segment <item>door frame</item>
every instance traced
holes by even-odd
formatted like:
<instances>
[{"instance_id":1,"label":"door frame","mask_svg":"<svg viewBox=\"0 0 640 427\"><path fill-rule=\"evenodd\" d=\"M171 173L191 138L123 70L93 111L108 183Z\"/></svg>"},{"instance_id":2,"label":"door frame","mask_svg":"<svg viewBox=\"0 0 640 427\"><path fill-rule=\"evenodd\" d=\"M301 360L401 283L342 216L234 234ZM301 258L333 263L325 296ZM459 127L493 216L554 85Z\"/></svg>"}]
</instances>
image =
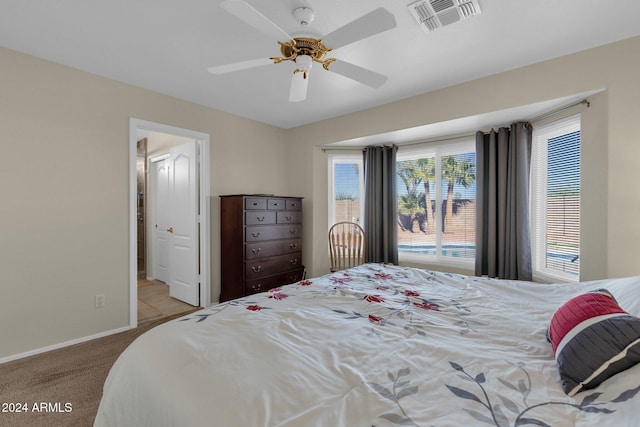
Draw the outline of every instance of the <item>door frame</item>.
<instances>
[{"instance_id":1,"label":"door frame","mask_svg":"<svg viewBox=\"0 0 640 427\"><path fill-rule=\"evenodd\" d=\"M211 304L210 285L210 252L211 248L210 239L210 135L208 134L130 117L129 122L129 310L130 328L137 328L137 301L138 297L137 274L137 207L136 203L137 185L137 139L138 131L156 132L181 136L196 140L199 150L200 165L199 170L199 193L200 229L199 233L200 245L200 306L205 307Z\"/></svg>"}]
</instances>

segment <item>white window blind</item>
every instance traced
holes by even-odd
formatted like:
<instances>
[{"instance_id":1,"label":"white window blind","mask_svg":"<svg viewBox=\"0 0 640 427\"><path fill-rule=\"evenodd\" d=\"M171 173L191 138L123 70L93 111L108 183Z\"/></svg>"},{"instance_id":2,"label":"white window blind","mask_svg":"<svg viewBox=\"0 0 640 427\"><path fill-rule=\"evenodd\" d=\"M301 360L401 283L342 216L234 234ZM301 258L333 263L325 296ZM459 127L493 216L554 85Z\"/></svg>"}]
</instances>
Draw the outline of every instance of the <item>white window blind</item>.
<instances>
[{"instance_id":1,"label":"white window blind","mask_svg":"<svg viewBox=\"0 0 640 427\"><path fill-rule=\"evenodd\" d=\"M363 226L362 219L364 189L363 166L362 153L358 154L330 154L329 157L329 222L329 226L337 222L344 221L349 221L358 223Z\"/></svg>"},{"instance_id":2,"label":"white window blind","mask_svg":"<svg viewBox=\"0 0 640 427\"><path fill-rule=\"evenodd\" d=\"M532 248L534 275L572 281L579 281L580 259L580 115L577 114L534 128L532 151L531 209L533 241Z\"/></svg>"}]
</instances>

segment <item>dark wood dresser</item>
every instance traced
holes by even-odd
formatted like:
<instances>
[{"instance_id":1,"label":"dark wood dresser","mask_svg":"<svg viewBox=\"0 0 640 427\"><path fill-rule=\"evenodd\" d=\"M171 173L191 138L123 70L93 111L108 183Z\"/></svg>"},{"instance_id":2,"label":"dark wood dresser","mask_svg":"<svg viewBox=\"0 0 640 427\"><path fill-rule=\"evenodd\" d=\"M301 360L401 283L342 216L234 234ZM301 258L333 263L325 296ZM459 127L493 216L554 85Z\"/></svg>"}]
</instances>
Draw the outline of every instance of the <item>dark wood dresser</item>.
<instances>
[{"instance_id":1,"label":"dark wood dresser","mask_svg":"<svg viewBox=\"0 0 640 427\"><path fill-rule=\"evenodd\" d=\"M265 196L258 195L227 195L221 196L221 287L220 302L268 290L279 286L296 282L303 278L304 270L302 263L302 199L295 197Z\"/></svg>"}]
</instances>

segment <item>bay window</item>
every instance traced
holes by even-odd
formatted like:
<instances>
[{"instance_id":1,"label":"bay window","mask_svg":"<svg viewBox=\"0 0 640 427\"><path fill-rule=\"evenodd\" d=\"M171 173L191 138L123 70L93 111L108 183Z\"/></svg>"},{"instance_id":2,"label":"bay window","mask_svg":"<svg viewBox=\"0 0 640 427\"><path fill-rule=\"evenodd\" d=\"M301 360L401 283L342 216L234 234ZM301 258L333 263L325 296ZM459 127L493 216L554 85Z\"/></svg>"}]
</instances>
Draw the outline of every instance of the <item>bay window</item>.
<instances>
[{"instance_id":1,"label":"bay window","mask_svg":"<svg viewBox=\"0 0 640 427\"><path fill-rule=\"evenodd\" d=\"M426 262L431 264L442 263L472 270L475 258L476 196L476 157L474 136L447 143L403 146L398 150L396 167L398 248L400 261ZM531 161L531 215L532 259L534 279L558 281L579 281L580 259L580 115L574 115L550 123L534 125ZM359 223L366 229L366 224L362 224L364 200L363 165L362 153L329 154L329 225L339 221L351 221Z\"/></svg>"}]
</instances>

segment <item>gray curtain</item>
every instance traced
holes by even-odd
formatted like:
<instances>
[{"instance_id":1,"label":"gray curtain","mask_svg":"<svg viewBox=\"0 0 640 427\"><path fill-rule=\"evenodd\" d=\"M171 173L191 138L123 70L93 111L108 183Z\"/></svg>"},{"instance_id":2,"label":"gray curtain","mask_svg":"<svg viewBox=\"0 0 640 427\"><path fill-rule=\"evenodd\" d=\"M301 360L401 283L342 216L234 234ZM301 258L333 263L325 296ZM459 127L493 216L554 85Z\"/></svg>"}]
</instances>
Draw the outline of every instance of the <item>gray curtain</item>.
<instances>
[{"instance_id":1,"label":"gray curtain","mask_svg":"<svg viewBox=\"0 0 640 427\"><path fill-rule=\"evenodd\" d=\"M532 280L529 210L529 191L532 133L532 126L528 123L521 122L512 124L510 128L500 128L497 132L493 130L489 133L476 132L477 197L476 202L476 251L475 274L505 279Z\"/></svg>"},{"instance_id":2,"label":"gray curtain","mask_svg":"<svg viewBox=\"0 0 640 427\"><path fill-rule=\"evenodd\" d=\"M372 146L364 148L364 179L365 185L364 204L364 225L366 237L365 242L365 261L398 264L397 234L396 159L397 146Z\"/></svg>"}]
</instances>

